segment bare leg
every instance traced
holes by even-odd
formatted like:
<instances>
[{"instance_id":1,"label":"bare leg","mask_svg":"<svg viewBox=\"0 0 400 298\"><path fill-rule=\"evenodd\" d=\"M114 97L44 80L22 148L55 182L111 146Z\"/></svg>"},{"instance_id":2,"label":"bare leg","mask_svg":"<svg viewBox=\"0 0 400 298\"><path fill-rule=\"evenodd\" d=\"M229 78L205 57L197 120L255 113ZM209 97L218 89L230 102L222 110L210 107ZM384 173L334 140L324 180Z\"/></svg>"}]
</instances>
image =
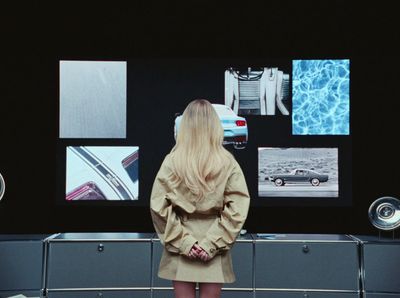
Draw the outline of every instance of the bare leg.
<instances>
[{"instance_id":1,"label":"bare leg","mask_svg":"<svg viewBox=\"0 0 400 298\"><path fill-rule=\"evenodd\" d=\"M222 283L199 283L200 297L201 298L219 298L221 294Z\"/></svg>"},{"instance_id":2,"label":"bare leg","mask_svg":"<svg viewBox=\"0 0 400 298\"><path fill-rule=\"evenodd\" d=\"M195 287L196 283L192 282L177 281L173 281L173 285L175 293L175 297L178 298L196 298L196 294Z\"/></svg>"}]
</instances>

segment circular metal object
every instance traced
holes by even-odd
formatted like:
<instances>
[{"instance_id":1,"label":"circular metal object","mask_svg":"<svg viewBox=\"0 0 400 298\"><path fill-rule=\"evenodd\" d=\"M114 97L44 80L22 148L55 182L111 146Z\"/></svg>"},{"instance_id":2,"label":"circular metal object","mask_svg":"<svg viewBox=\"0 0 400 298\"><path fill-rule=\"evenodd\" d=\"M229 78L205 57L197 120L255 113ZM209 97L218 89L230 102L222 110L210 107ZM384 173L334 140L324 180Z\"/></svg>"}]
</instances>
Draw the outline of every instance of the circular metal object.
<instances>
[{"instance_id":1,"label":"circular metal object","mask_svg":"<svg viewBox=\"0 0 400 298\"><path fill-rule=\"evenodd\" d=\"M5 192L5 182L3 177L0 173L0 200L1 200Z\"/></svg>"},{"instance_id":2,"label":"circular metal object","mask_svg":"<svg viewBox=\"0 0 400 298\"><path fill-rule=\"evenodd\" d=\"M392 197L381 197L373 202L370 207L368 213L369 219L373 226L381 230L385 230L387 231L397 229L400 225L400 200L396 198Z\"/></svg>"}]
</instances>

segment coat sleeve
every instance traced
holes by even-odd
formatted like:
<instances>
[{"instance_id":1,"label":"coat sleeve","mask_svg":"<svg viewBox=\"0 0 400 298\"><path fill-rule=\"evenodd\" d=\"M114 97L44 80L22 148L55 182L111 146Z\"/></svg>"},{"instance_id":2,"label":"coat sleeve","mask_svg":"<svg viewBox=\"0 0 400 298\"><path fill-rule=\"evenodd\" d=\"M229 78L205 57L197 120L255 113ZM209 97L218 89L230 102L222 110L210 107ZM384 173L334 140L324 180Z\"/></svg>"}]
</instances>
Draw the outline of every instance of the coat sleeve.
<instances>
[{"instance_id":1,"label":"coat sleeve","mask_svg":"<svg viewBox=\"0 0 400 298\"><path fill-rule=\"evenodd\" d=\"M177 199L177 193L169 187L168 180L170 170L167 164L167 157L164 161L155 179L152 190L150 202L150 211L153 223L153 224L161 242L169 252L175 253L187 256L192 247L197 241L186 228L182 225L180 217L176 213L174 201Z\"/></svg>"},{"instance_id":2,"label":"coat sleeve","mask_svg":"<svg viewBox=\"0 0 400 298\"><path fill-rule=\"evenodd\" d=\"M218 253L229 250L234 244L239 233L242 228L247 217L250 203L250 199L244 175L238 163L235 160L235 165L229 178L228 179L224 193L224 206L221 214L211 226L206 234L206 237L200 241L199 246L206 250L210 257L214 257Z\"/></svg>"}]
</instances>

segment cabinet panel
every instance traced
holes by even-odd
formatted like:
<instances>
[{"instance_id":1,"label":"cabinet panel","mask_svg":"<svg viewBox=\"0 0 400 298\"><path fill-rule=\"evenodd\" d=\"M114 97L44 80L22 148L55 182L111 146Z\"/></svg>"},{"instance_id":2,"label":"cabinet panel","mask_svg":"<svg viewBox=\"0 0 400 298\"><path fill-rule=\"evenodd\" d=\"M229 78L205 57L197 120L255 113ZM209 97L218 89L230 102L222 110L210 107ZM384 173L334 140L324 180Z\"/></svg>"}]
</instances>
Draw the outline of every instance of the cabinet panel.
<instances>
[{"instance_id":1,"label":"cabinet panel","mask_svg":"<svg viewBox=\"0 0 400 298\"><path fill-rule=\"evenodd\" d=\"M4 291L26 289L36 289L40 290L42 287L43 250L43 241L0 241L0 291Z\"/></svg>"},{"instance_id":2,"label":"cabinet panel","mask_svg":"<svg viewBox=\"0 0 400 298\"><path fill-rule=\"evenodd\" d=\"M400 298L400 293L396 294L395 293L391 294L387 293L366 293L365 292L364 297L369 298Z\"/></svg>"},{"instance_id":3,"label":"cabinet panel","mask_svg":"<svg viewBox=\"0 0 400 298\"><path fill-rule=\"evenodd\" d=\"M400 245L396 244L370 244L368 243L363 245L363 252L365 291L370 292L387 292L400 293L400 284L399 280L400 272Z\"/></svg>"},{"instance_id":4,"label":"cabinet panel","mask_svg":"<svg viewBox=\"0 0 400 298\"><path fill-rule=\"evenodd\" d=\"M49 243L48 260L47 289L68 288L96 288L119 287L150 287L151 251L151 242L118 242L114 241L104 242L97 241L91 242L69 241L71 242L53 242Z\"/></svg>"},{"instance_id":5,"label":"cabinet panel","mask_svg":"<svg viewBox=\"0 0 400 298\"><path fill-rule=\"evenodd\" d=\"M255 297L258 298L359 298L359 294L355 293L345 293L323 292L302 292L300 291L296 292L274 291L256 291L255 293Z\"/></svg>"},{"instance_id":6,"label":"cabinet panel","mask_svg":"<svg viewBox=\"0 0 400 298\"><path fill-rule=\"evenodd\" d=\"M147 298L151 298L151 293L150 289L146 291L145 290L131 291L93 291L55 291L49 291L47 297L50 298Z\"/></svg>"},{"instance_id":7,"label":"cabinet panel","mask_svg":"<svg viewBox=\"0 0 400 298\"><path fill-rule=\"evenodd\" d=\"M42 297L41 294L41 290L16 290L14 291L0 291L0 298L7 298L12 296L23 295L30 298L38 298Z\"/></svg>"},{"instance_id":8,"label":"cabinet panel","mask_svg":"<svg viewBox=\"0 0 400 298\"><path fill-rule=\"evenodd\" d=\"M359 290L359 268L357 244L354 242L327 242L323 243L313 242L274 242L263 241L256 242L255 265L255 272L256 288L308 289Z\"/></svg>"}]
</instances>

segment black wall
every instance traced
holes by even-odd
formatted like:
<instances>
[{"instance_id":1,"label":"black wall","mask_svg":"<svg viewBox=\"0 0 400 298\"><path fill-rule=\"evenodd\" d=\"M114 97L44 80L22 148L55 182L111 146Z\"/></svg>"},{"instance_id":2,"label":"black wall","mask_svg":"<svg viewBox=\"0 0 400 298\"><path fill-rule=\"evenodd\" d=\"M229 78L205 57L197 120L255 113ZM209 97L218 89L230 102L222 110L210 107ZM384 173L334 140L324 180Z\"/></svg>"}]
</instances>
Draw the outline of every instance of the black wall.
<instances>
[{"instance_id":1,"label":"black wall","mask_svg":"<svg viewBox=\"0 0 400 298\"><path fill-rule=\"evenodd\" d=\"M399 137L399 96L397 91L399 62L399 22L395 14L396 10L382 2L373 7L362 7L343 1L331 1L325 4L317 1L285 2L281 5L265 2L261 6L253 2L239 7L232 3L213 5L198 1L183 5L161 4L145 5L135 0L133 8L115 4L109 7L89 6L67 6L51 7L40 4L4 10L1 25L4 53L1 60L0 143L0 172L6 180L6 193L0 204L0 233L45 233L69 231L153 231L147 206L63 206L57 203L57 167L59 163L58 146L58 60L120 60L170 58L231 59L235 60L280 58L349 58L351 62L351 84L352 183L353 203L351 207L252 207L245 227L251 232L320 233L375 233L368 220L367 211L370 204L379 197L385 195L400 197L399 174L400 158L396 141ZM158 147L156 137L153 151L144 153L154 157L154 163L146 169L148 175L155 174L166 151L165 143ZM148 190L152 188L150 184L143 186Z\"/></svg>"}]
</instances>

